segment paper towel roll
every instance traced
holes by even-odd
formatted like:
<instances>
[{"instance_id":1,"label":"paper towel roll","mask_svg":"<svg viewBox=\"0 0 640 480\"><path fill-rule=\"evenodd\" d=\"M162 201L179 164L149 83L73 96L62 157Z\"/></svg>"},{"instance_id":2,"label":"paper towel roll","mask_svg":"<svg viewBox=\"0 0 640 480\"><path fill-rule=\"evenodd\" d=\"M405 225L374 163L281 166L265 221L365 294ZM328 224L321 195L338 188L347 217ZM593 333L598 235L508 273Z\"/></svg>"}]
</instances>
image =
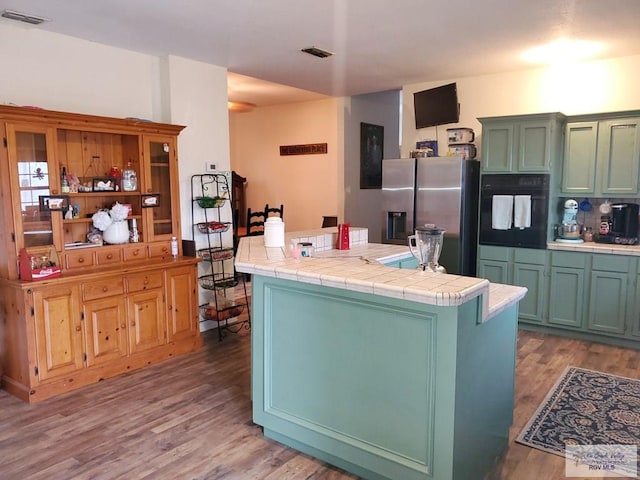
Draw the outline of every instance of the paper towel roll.
<instances>
[{"instance_id":1,"label":"paper towel roll","mask_svg":"<svg viewBox=\"0 0 640 480\"><path fill-rule=\"evenodd\" d=\"M285 237L284 233L285 229L284 223L280 217L268 217L265 223L264 232L264 243L265 247L284 247Z\"/></svg>"}]
</instances>

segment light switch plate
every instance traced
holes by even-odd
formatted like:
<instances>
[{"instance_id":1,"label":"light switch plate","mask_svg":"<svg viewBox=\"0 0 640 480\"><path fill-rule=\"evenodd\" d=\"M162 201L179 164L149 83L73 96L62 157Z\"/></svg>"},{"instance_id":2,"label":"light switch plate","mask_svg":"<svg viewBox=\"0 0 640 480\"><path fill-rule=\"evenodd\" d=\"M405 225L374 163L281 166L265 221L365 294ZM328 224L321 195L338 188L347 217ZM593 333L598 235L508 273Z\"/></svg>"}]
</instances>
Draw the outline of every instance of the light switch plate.
<instances>
[{"instance_id":1,"label":"light switch plate","mask_svg":"<svg viewBox=\"0 0 640 480\"><path fill-rule=\"evenodd\" d=\"M215 172L216 170L216 164L212 162L206 162L205 167L206 171L209 172Z\"/></svg>"}]
</instances>

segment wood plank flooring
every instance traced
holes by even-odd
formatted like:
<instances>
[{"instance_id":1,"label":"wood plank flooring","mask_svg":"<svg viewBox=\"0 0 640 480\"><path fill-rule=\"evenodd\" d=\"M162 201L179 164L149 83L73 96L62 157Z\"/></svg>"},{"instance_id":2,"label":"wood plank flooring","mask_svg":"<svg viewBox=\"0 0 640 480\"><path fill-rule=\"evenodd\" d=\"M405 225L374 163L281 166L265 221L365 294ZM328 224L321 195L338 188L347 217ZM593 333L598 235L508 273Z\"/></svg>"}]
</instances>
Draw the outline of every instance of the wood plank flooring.
<instances>
[{"instance_id":1,"label":"wood plank flooring","mask_svg":"<svg viewBox=\"0 0 640 480\"><path fill-rule=\"evenodd\" d=\"M0 390L0 480L45 479L49 480L98 479L206 479L329 480L352 479L356 477L264 438L260 428L251 423L250 380L250 333L244 330L237 334L229 334L219 343L216 332L205 332L205 346L199 351L30 406ZM514 439L566 366L571 365L632 377L638 377L640 352L563 338L521 331L519 335L515 415L509 448L488 480L564 479L564 458L512 443Z\"/></svg>"}]
</instances>

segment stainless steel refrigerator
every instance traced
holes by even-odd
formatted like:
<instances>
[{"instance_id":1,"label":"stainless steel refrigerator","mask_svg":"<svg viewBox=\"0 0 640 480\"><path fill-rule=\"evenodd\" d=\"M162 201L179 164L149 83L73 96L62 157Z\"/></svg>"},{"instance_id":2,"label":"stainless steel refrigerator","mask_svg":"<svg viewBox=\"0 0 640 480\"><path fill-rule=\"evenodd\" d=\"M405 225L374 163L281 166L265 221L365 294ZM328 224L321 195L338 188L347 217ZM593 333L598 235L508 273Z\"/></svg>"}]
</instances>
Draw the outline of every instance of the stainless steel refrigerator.
<instances>
[{"instance_id":1,"label":"stainless steel refrigerator","mask_svg":"<svg viewBox=\"0 0 640 480\"><path fill-rule=\"evenodd\" d=\"M416 227L432 224L445 229L444 241L439 263L445 267L448 273L476 276L476 261L478 226L479 178L479 162L474 160L464 160L458 156L451 157L434 157L402 159L383 159L382 193L383 197L383 221L382 242L406 245L408 235L413 234Z\"/></svg>"}]
</instances>

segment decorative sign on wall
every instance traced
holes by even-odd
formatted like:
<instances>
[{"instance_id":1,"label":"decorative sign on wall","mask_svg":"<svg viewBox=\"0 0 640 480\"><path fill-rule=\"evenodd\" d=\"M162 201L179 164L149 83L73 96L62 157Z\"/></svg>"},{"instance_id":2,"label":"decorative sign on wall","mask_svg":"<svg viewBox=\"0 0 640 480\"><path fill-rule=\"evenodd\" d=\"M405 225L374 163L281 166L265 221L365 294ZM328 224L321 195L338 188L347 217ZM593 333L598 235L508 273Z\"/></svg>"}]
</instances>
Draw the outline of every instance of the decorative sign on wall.
<instances>
[{"instance_id":1,"label":"decorative sign on wall","mask_svg":"<svg viewBox=\"0 0 640 480\"><path fill-rule=\"evenodd\" d=\"M280 156L295 155L323 154L327 154L328 150L327 143L318 143L314 144L288 145L280 146Z\"/></svg>"}]
</instances>

